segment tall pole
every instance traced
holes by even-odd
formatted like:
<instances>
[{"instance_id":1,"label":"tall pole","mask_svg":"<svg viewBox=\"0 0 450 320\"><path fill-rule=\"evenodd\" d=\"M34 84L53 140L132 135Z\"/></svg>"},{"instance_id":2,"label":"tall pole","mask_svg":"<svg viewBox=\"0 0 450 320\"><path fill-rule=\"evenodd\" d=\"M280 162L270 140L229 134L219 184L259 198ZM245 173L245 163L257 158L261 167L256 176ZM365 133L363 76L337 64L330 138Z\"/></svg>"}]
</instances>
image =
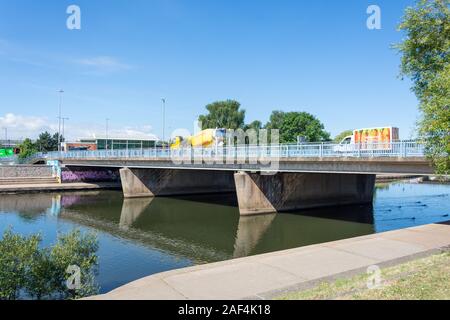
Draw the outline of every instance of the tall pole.
<instances>
[{"instance_id":1,"label":"tall pole","mask_svg":"<svg viewBox=\"0 0 450 320\"><path fill-rule=\"evenodd\" d=\"M58 151L61 151L61 117L62 101L62 97L64 92L62 89L58 91L60 95L59 104L59 108L58 125Z\"/></svg>"},{"instance_id":2,"label":"tall pole","mask_svg":"<svg viewBox=\"0 0 450 320\"><path fill-rule=\"evenodd\" d=\"M109 120L111 119L107 118L106 119L106 135L105 146L105 150L108 150L108 128Z\"/></svg>"},{"instance_id":3,"label":"tall pole","mask_svg":"<svg viewBox=\"0 0 450 320\"><path fill-rule=\"evenodd\" d=\"M163 147L164 150L165 144L165 109L166 99L164 98L160 99L162 100L162 104L163 110L162 109L163 115L163 133L162 137Z\"/></svg>"},{"instance_id":4,"label":"tall pole","mask_svg":"<svg viewBox=\"0 0 450 320\"><path fill-rule=\"evenodd\" d=\"M62 139L60 140L64 139L65 142L65 121L70 119L66 117L62 117Z\"/></svg>"},{"instance_id":5,"label":"tall pole","mask_svg":"<svg viewBox=\"0 0 450 320\"><path fill-rule=\"evenodd\" d=\"M4 128L5 132L5 148L6 146L6 145L8 142L7 127Z\"/></svg>"}]
</instances>

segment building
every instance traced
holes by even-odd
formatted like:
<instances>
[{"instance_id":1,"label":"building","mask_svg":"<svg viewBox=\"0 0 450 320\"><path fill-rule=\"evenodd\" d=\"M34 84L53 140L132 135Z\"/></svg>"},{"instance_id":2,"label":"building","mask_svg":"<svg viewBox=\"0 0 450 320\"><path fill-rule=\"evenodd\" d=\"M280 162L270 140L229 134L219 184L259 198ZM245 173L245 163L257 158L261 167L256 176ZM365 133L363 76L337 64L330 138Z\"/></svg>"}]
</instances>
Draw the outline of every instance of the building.
<instances>
[{"instance_id":1,"label":"building","mask_svg":"<svg viewBox=\"0 0 450 320\"><path fill-rule=\"evenodd\" d=\"M147 149L152 148L156 146L158 140L155 138L139 138L133 137L135 138L92 138L80 139L79 144L86 145L95 145L97 150L117 150L122 149L120 150L129 149Z\"/></svg>"},{"instance_id":2,"label":"building","mask_svg":"<svg viewBox=\"0 0 450 320\"><path fill-rule=\"evenodd\" d=\"M62 151L66 151L64 152L71 151L93 151L97 150L97 144L95 143L72 142L63 142L61 143L62 147Z\"/></svg>"}]
</instances>

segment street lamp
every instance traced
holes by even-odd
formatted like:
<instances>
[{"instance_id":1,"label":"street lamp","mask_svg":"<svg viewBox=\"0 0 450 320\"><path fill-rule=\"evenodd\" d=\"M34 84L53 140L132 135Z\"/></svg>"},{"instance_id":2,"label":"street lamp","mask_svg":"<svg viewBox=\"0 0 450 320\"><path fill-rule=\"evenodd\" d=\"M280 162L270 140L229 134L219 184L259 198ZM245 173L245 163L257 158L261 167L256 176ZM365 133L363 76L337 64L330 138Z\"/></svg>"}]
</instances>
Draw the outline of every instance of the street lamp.
<instances>
[{"instance_id":1,"label":"street lamp","mask_svg":"<svg viewBox=\"0 0 450 320\"><path fill-rule=\"evenodd\" d=\"M108 150L108 128L109 120L111 119L107 118L106 119L106 135L105 146L105 150Z\"/></svg>"},{"instance_id":2,"label":"street lamp","mask_svg":"<svg viewBox=\"0 0 450 320\"><path fill-rule=\"evenodd\" d=\"M7 127L4 128L5 134L5 141L4 144L6 148L8 142Z\"/></svg>"},{"instance_id":3,"label":"street lamp","mask_svg":"<svg viewBox=\"0 0 450 320\"><path fill-rule=\"evenodd\" d=\"M69 118L65 117L61 118L62 120L62 139L60 140L64 139L65 142L65 122L66 120L70 120Z\"/></svg>"},{"instance_id":4,"label":"street lamp","mask_svg":"<svg viewBox=\"0 0 450 320\"><path fill-rule=\"evenodd\" d=\"M162 100L163 114L163 133L162 138L163 150L165 146L165 111L166 99L164 98L160 99Z\"/></svg>"},{"instance_id":5,"label":"street lamp","mask_svg":"<svg viewBox=\"0 0 450 320\"><path fill-rule=\"evenodd\" d=\"M64 92L61 88L58 92L60 94L59 105L58 128L58 151L61 151L61 115L62 101L62 97Z\"/></svg>"}]
</instances>

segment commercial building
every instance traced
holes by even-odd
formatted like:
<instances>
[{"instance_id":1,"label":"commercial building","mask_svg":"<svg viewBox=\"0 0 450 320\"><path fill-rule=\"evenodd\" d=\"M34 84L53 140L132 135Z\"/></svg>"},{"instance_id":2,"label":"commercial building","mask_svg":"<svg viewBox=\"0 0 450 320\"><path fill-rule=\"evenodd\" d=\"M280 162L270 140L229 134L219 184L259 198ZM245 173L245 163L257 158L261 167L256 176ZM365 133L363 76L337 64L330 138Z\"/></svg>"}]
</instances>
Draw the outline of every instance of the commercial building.
<instances>
[{"instance_id":1,"label":"commercial building","mask_svg":"<svg viewBox=\"0 0 450 320\"><path fill-rule=\"evenodd\" d=\"M80 139L80 144L91 145L95 145L97 150L117 150L122 149L120 150L127 149L146 149L155 147L157 143L157 138L107 138L109 139L103 138L88 138L86 139Z\"/></svg>"}]
</instances>

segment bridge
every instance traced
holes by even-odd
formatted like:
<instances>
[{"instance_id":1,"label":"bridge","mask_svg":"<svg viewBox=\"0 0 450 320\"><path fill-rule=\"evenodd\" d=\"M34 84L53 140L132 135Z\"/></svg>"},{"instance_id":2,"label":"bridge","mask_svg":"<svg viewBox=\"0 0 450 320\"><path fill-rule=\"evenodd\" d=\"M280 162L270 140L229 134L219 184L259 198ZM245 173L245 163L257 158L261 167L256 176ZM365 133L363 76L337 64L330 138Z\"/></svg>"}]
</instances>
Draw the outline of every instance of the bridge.
<instances>
[{"instance_id":1,"label":"bridge","mask_svg":"<svg viewBox=\"0 0 450 320\"><path fill-rule=\"evenodd\" d=\"M248 215L329 206L353 204L367 204L372 202L376 175L383 174L427 175L434 172L424 153L424 145L415 141L401 141L388 144L348 145L344 148L340 145L326 143L290 145L286 144L269 146L232 146L220 148L187 148L174 150L157 148L149 149L136 149L60 152L35 155L31 161L58 160L66 167L100 167L119 168L125 198L168 196L228 192L236 192L241 214Z\"/></svg>"}]
</instances>

